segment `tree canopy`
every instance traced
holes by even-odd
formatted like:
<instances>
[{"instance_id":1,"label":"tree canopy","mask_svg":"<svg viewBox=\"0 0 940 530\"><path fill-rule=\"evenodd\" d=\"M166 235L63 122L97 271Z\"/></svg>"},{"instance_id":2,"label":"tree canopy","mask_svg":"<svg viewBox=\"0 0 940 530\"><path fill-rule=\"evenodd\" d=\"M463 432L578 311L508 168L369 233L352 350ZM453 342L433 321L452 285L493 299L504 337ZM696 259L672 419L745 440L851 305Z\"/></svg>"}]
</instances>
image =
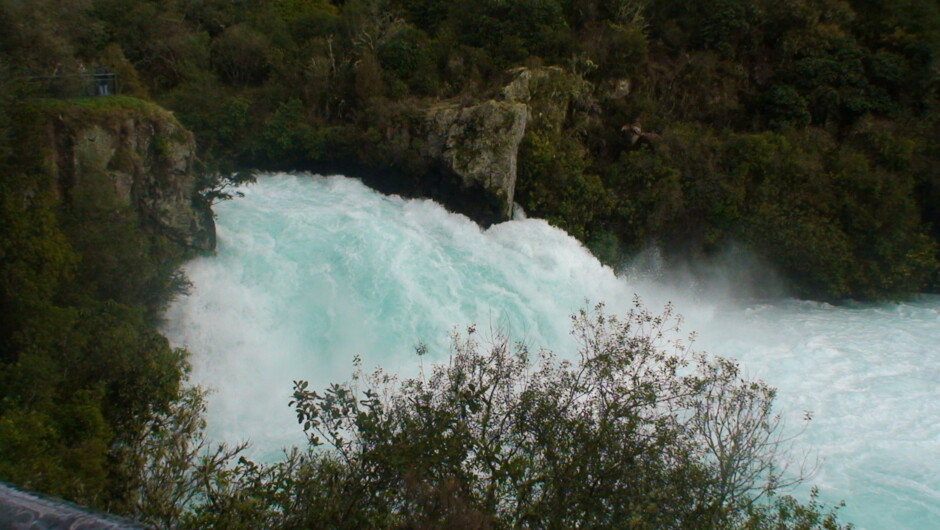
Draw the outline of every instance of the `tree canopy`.
<instances>
[{"instance_id":1,"label":"tree canopy","mask_svg":"<svg viewBox=\"0 0 940 530\"><path fill-rule=\"evenodd\" d=\"M77 71L83 65L100 64L119 74L125 93L154 99L172 110L196 133L203 159L220 174L248 168L405 173L405 180L422 178L408 153L384 156L404 148L385 141L385 132L395 116L422 107L427 100L479 100L491 97L505 84L507 68L553 65L584 79L588 88L552 131L530 122L520 155L517 201L532 215L548 219L585 242L598 256L614 265L632 253L657 244L668 257L706 259L732 245L747 247L778 268L798 295L832 300L894 298L937 286L938 216L937 111L940 14L935 4L897 0L725 0L705 6L679 1L617 0L513 0L509 1L349 0L218 1L150 0L128 4L120 0L74 0L67 2L3 2L2 61L11 78ZM638 125L662 138L665 148L638 155L647 143L631 144L624 125Z\"/></svg>"}]
</instances>

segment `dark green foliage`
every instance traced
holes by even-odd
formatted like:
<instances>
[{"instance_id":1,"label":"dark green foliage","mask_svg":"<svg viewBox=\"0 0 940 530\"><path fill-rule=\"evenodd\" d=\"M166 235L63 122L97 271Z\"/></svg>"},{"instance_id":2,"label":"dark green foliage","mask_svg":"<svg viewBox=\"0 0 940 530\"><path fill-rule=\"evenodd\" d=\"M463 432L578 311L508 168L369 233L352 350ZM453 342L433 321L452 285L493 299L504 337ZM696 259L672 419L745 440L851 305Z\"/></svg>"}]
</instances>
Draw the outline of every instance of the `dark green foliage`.
<instances>
[{"instance_id":1,"label":"dark green foliage","mask_svg":"<svg viewBox=\"0 0 940 530\"><path fill-rule=\"evenodd\" d=\"M236 25L226 29L221 35L214 40L212 45L211 60L214 70L226 81L236 85L253 84L259 84L265 80L271 67L268 57L270 53L270 44L264 35L245 25Z\"/></svg>"},{"instance_id":2,"label":"dark green foliage","mask_svg":"<svg viewBox=\"0 0 940 530\"><path fill-rule=\"evenodd\" d=\"M176 271L183 252L166 241L142 232L134 216L119 210L94 215L89 211L66 211L60 189L47 168L52 147L41 134L37 115L71 119L76 114L106 121L166 115L156 105L125 97L77 101L25 101L16 99L17 85L0 84L0 246L0 449L0 479L97 507L121 511L127 510L126 463L115 454L117 448L134 443L142 434L146 422L176 398L185 364L183 352L173 350L153 325L168 297L185 283Z\"/></svg>"},{"instance_id":3,"label":"dark green foliage","mask_svg":"<svg viewBox=\"0 0 940 530\"><path fill-rule=\"evenodd\" d=\"M38 305L49 303L58 292L63 282L68 281L73 273L78 259L61 232L54 212L55 200L51 193L48 179L21 175L6 175L0 182L0 223L4 228L0 236L0 256L3 266L0 276L0 298L5 321L12 320Z\"/></svg>"},{"instance_id":4,"label":"dark green foliage","mask_svg":"<svg viewBox=\"0 0 940 530\"><path fill-rule=\"evenodd\" d=\"M639 28L610 24L603 28L591 28L587 35L588 39L585 43L585 50L598 67L591 76L603 79L612 79L631 78L640 73L642 66L647 61L648 43L643 33Z\"/></svg>"},{"instance_id":5,"label":"dark green foliage","mask_svg":"<svg viewBox=\"0 0 940 530\"><path fill-rule=\"evenodd\" d=\"M115 470L107 455L111 448L137 434L146 418L176 396L183 360L181 353L173 350L144 317L143 300L158 305L166 294L165 287L146 284L169 278L144 270L154 262L130 250L133 261L129 262L121 244L134 245L125 239L104 239L97 251L112 250L112 255L99 254L98 260L118 260L107 273L121 272L91 291L100 299L110 297L103 287L129 289L118 293L125 304L86 298L86 281L103 281L102 271L93 269L96 258L89 252L76 252L59 226L48 184L40 177L18 179L7 177L2 183L4 233L0 243L2 291L0 298L5 316L0 339L0 478L97 506L120 501L123 494L118 487L111 491ZM103 234L85 225L86 237ZM131 293L141 296L140 300L126 298Z\"/></svg>"},{"instance_id":6,"label":"dark green foliage","mask_svg":"<svg viewBox=\"0 0 940 530\"><path fill-rule=\"evenodd\" d=\"M752 45L750 41L754 32L757 16L754 2L743 0L717 0L709 5L701 4L696 4L694 18L696 25L695 42L706 49L711 49L726 57L732 57L740 53L748 53Z\"/></svg>"},{"instance_id":7,"label":"dark green foliage","mask_svg":"<svg viewBox=\"0 0 940 530\"><path fill-rule=\"evenodd\" d=\"M130 305L140 304L149 309L154 319L163 309L168 293L178 293L185 288L185 282L177 275L176 270L183 256L183 251L163 237L144 233L140 229L136 217L130 212L100 212L64 216L66 231L74 249L83 256L75 278L86 292L97 298L117 301Z\"/></svg>"},{"instance_id":8,"label":"dark green foliage","mask_svg":"<svg viewBox=\"0 0 940 530\"><path fill-rule=\"evenodd\" d=\"M606 180L608 188L619 199L615 205L612 223L621 239L632 243L634 252L642 250L645 245L652 243L663 243L658 240L661 235L676 231L670 229L677 221L684 208L684 202L679 171L664 162L663 158L644 149L622 154L618 163L612 166Z\"/></svg>"},{"instance_id":9,"label":"dark green foliage","mask_svg":"<svg viewBox=\"0 0 940 530\"><path fill-rule=\"evenodd\" d=\"M786 272L798 292L814 297L891 297L935 283L937 228L935 198L937 175L937 101L940 10L932 3L897 0L821 0L696 2L629 0L538 0L433 2L418 0L145 1L127 5L119 0L58 3L50 16L39 17L40 6L3 2L10 30L0 40L12 68L46 73L57 65L66 72L100 60L121 71L138 95L148 90L197 134L202 156L215 170L308 168L336 170L358 164L388 166L390 151L405 179L433 178L433 168L420 160L421 137L397 146L392 113L424 108L428 98L460 97L469 104L499 94L509 67L558 65L589 83L587 90L556 89L536 102L519 157L518 201L533 215L545 217L596 248L638 249L654 240L678 252L704 256L730 244L749 244ZM742 138L759 139L768 130L789 141L787 148L773 148L758 156L792 156L792 164L749 160ZM662 136L662 148L640 152L621 129L634 123ZM538 120L551 113L554 130L545 130ZM14 23L31 17L41 18L39 25ZM850 169L836 166L858 154ZM807 143L822 139L829 152Z\"/></svg>"},{"instance_id":10,"label":"dark green foliage","mask_svg":"<svg viewBox=\"0 0 940 530\"><path fill-rule=\"evenodd\" d=\"M396 32L378 46L377 58L391 86L395 87L399 84L406 85L398 89L402 95L409 92L417 94L435 95L438 89L439 82L432 42L423 32L412 27L405 27L400 31Z\"/></svg>"},{"instance_id":11,"label":"dark green foliage","mask_svg":"<svg viewBox=\"0 0 940 530\"><path fill-rule=\"evenodd\" d=\"M435 33L440 25L447 19L449 7L449 3L436 0L398 0L392 3L403 12L404 16L409 22L417 27L426 28L430 33Z\"/></svg>"},{"instance_id":12,"label":"dark green foliage","mask_svg":"<svg viewBox=\"0 0 940 530\"><path fill-rule=\"evenodd\" d=\"M555 0L518 0L507 2L486 0L479 2L458 2L452 9L452 19L456 25L454 29L461 44L485 50L496 63L497 67L505 68L522 61L531 55L552 59L564 56L572 47L561 8Z\"/></svg>"},{"instance_id":13,"label":"dark green foliage","mask_svg":"<svg viewBox=\"0 0 940 530\"><path fill-rule=\"evenodd\" d=\"M559 137L553 142L551 133L531 133L526 135L520 150L520 177L519 198L532 215L546 219L583 240L591 235L587 232L595 219L608 213L609 207L609 198L600 179L596 176L585 173L585 161L576 141L568 137Z\"/></svg>"},{"instance_id":14,"label":"dark green foliage","mask_svg":"<svg viewBox=\"0 0 940 530\"><path fill-rule=\"evenodd\" d=\"M716 136L701 127L683 127L667 133L657 153L645 149L625 154L608 179L608 188L623 191L616 218L628 221L617 226L623 238L643 243L652 239L668 250L702 248L707 252L721 250L734 241L746 243L770 259L804 292L835 298L904 292L936 271L935 246L918 220L917 205L912 199L914 179L874 165L864 155L849 148L835 148L830 137L818 131L787 135L771 133Z\"/></svg>"},{"instance_id":15,"label":"dark green foliage","mask_svg":"<svg viewBox=\"0 0 940 530\"><path fill-rule=\"evenodd\" d=\"M808 103L795 88L789 85L779 85L771 88L764 96L762 106L767 115L769 127L777 130L787 127L803 128L811 122L812 117L809 111Z\"/></svg>"},{"instance_id":16,"label":"dark green foliage","mask_svg":"<svg viewBox=\"0 0 940 530\"><path fill-rule=\"evenodd\" d=\"M198 460L188 448L203 443L197 432L172 427L158 431L184 448L180 454L197 464L173 484L188 483L199 493L189 514L167 509L161 498L141 505L141 511L160 523L182 520L185 528L656 528L721 528L840 529L834 512L818 504L814 493L807 505L775 494L796 475L779 475L787 447L776 432L779 421L771 409L775 391L762 382L744 380L735 362L690 351L677 336L677 320L668 307L662 315L653 315L638 305L622 319L605 315L600 307L573 316L573 333L580 345L574 361L562 361L546 350L536 355L498 335L484 342L472 325L465 335L454 334L452 355L446 363L427 367L427 374L404 380L380 371L367 377L357 371L352 381L313 391L305 381L296 381L293 405L311 446L305 451L290 451L280 463L260 466L225 448Z\"/></svg>"}]
</instances>

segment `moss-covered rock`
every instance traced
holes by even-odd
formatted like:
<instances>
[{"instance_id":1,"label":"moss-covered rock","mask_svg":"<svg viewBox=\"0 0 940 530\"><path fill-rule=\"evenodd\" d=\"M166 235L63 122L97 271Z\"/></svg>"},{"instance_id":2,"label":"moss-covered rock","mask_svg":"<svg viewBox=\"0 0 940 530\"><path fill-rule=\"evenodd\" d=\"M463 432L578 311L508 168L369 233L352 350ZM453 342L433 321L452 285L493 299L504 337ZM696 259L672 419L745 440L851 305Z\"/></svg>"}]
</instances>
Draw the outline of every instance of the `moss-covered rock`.
<instances>
[{"instance_id":1,"label":"moss-covered rock","mask_svg":"<svg viewBox=\"0 0 940 530\"><path fill-rule=\"evenodd\" d=\"M501 90L501 96L505 101L526 104L528 111L528 120L537 128L547 128L560 129L569 116L572 105L587 107L592 105L592 85L579 76L558 67L529 68L519 67L508 72L512 79Z\"/></svg>"},{"instance_id":2,"label":"moss-covered rock","mask_svg":"<svg viewBox=\"0 0 940 530\"><path fill-rule=\"evenodd\" d=\"M38 165L56 179L60 199L76 213L94 214L123 211L130 212L145 230L168 238L187 248L211 251L215 244L214 222L208 206L197 195L197 184L193 169L195 146L193 135L182 126L171 113L151 103L127 97L71 100L49 100L32 103L28 111L36 120L44 160Z\"/></svg>"},{"instance_id":3,"label":"moss-covered rock","mask_svg":"<svg viewBox=\"0 0 940 530\"><path fill-rule=\"evenodd\" d=\"M407 102L386 110L385 115L364 135L366 147L360 149L360 155L374 167L393 167L406 174L412 183L406 193L433 198L485 225L511 218L516 182L518 150L527 124L527 107L520 103L491 100L472 102L424 100Z\"/></svg>"},{"instance_id":4,"label":"moss-covered rock","mask_svg":"<svg viewBox=\"0 0 940 530\"><path fill-rule=\"evenodd\" d=\"M423 155L441 161L445 167L459 177L464 188L483 187L498 203L500 217L507 219L511 217L516 182L518 149L525 129L527 108L523 104L490 100L477 105L462 107L456 104L437 105L428 109L424 117L425 137Z\"/></svg>"},{"instance_id":5,"label":"moss-covered rock","mask_svg":"<svg viewBox=\"0 0 940 530\"><path fill-rule=\"evenodd\" d=\"M383 110L378 120L366 156L376 166L397 166L414 177L419 194L433 197L485 224L511 219L517 184L517 170L523 137L537 133L555 138L572 122L571 115L586 116L586 112L571 112L592 105L591 85L578 76L557 67L519 68L507 72L506 86L492 99L470 100L411 100Z\"/></svg>"}]
</instances>

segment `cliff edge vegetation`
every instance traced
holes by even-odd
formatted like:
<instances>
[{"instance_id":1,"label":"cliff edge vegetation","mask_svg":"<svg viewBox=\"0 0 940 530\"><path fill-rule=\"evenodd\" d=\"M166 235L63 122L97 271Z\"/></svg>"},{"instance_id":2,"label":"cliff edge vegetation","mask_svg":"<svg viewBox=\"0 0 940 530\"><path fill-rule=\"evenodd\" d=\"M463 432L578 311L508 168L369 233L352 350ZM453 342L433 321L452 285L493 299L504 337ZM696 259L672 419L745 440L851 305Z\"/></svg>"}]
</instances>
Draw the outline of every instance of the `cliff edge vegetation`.
<instances>
[{"instance_id":1,"label":"cliff edge vegetation","mask_svg":"<svg viewBox=\"0 0 940 530\"><path fill-rule=\"evenodd\" d=\"M4 2L1 47L7 77L51 76L97 65L118 74L124 93L153 99L171 110L197 136L201 158L221 173L242 168L338 171L359 175L380 190L432 197L485 223L506 219L512 202L576 235L602 259L613 265L653 244L669 259L706 260L731 246L748 248L778 269L799 296L828 300L897 298L937 286L940 188L937 96L940 11L934 3L893 0L724 0L708 7L677 0L498 0L441 2L424 0L143 1L76 0L68 2ZM511 105L526 106L524 122Z\"/></svg>"},{"instance_id":2,"label":"cliff edge vegetation","mask_svg":"<svg viewBox=\"0 0 940 530\"><path fill-rule=\"evenodd\" d=\"M211 213L198 194L192 167L195 150L194 138L170 114L152 103L128 97L66 100L18 100L5 94L0 108L0 314L0 476L4 480L103 509L127 513L135 478L139 473L130 451L146 434L148 423L178 398L181 380L187 369L185 352L172 348L155 327L168 297L187 288L178 268L185 257L215 244Z\"/></svg>"}]
</instances>

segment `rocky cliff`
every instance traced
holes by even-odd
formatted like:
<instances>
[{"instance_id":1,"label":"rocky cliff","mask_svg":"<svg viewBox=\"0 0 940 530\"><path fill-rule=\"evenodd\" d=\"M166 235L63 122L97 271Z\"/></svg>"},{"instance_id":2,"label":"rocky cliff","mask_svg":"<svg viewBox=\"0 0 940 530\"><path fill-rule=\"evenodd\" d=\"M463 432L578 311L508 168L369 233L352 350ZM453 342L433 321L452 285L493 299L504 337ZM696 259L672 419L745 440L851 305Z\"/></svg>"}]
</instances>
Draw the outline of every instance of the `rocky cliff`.
<instances>
[{"instance_id":1,"label":"rocky cliff","mask_svg":"<svg viewBox=\"0 0 940 530\"><path fill-rule=\"evenodd\" d=\"M517 153L526 127L527 110L525 105L514 102L487 100L481 101L426 100L407 102L389 110L373 127L378 133L374 145L362 146L359 154L371 167L394 168L407 176L398 187L388 185L388 178L365 178L366 182L384 192L427 197L437 200L453 210L464 214L485 225L510 219L515 190Z\"/></svg>"},{"instance_id":2,"label":"rocky cliff","mask_svg":"<svg viewBox=\"0 0 940 530\"><path fill-rule=\"evenodd\" d=\"M388 111L383 122L375 125L381 132L374 147L366 146L362 156L374 166L400 167L414 179L414 188L404 192L434 198L484 224L511 219L517 182L517 169L520 145L529 128L560 129L566 121L573 101L591 89L582 79L559 68L536 68L520 68L510 72L505 88L490 99L474 100L438 100L410 101ZM399 192L404 190L382 187L381 182L371 181L384 191Z\"/></svg>"},{"instance_id":3,"label":"rocky cliff","mask_svg":"<svg viewBox=\"0 0 940 530\"><path fill-rule=\"evenodd\" d=\"M444 167L460 178L463 188L482 187L496 202L496 216L505 219L511 218L517 171L516 165L518 149L526 127L527 110L525 105L513 102L489 101L466 107L455 104L438 104L427 109L423 117L424 141L421 150L422 156L440 161Z\"/></svg>"},{"instance_id":4,"label":"rocky cliff","mask_svg":"<svg viewBox=\"0 0 940 530\"><path fill-rule=\"evenodd\" d=\"M502 100L525 105L527 110L527 120L530 126L560 128L568 119L573 104L583 107L592 105L591 99L592 85L580 77L557 67L530 68L520 67L507 72L511 76L499 95Z\"/></svg>"},{"instance_id":5,"label":"rocky cliff","mask_svg":"<svg viewBox=\"0 0 940 530\"><path fill-rule=\"evenodd\" d=\"M76 213L105 214L109 212L135 216L141 228L150 233L163 236L186 248L211 251L215 245L215 229L211 209L197 194L197 184L193 169L195 146L193 135L182 126L171 113L155 105L134 98L113 97L88 100L43 102L38 111L43 118L37 121L40 132L44 169L55 177L59 198Z\"/></svg>"}]
</instances>

